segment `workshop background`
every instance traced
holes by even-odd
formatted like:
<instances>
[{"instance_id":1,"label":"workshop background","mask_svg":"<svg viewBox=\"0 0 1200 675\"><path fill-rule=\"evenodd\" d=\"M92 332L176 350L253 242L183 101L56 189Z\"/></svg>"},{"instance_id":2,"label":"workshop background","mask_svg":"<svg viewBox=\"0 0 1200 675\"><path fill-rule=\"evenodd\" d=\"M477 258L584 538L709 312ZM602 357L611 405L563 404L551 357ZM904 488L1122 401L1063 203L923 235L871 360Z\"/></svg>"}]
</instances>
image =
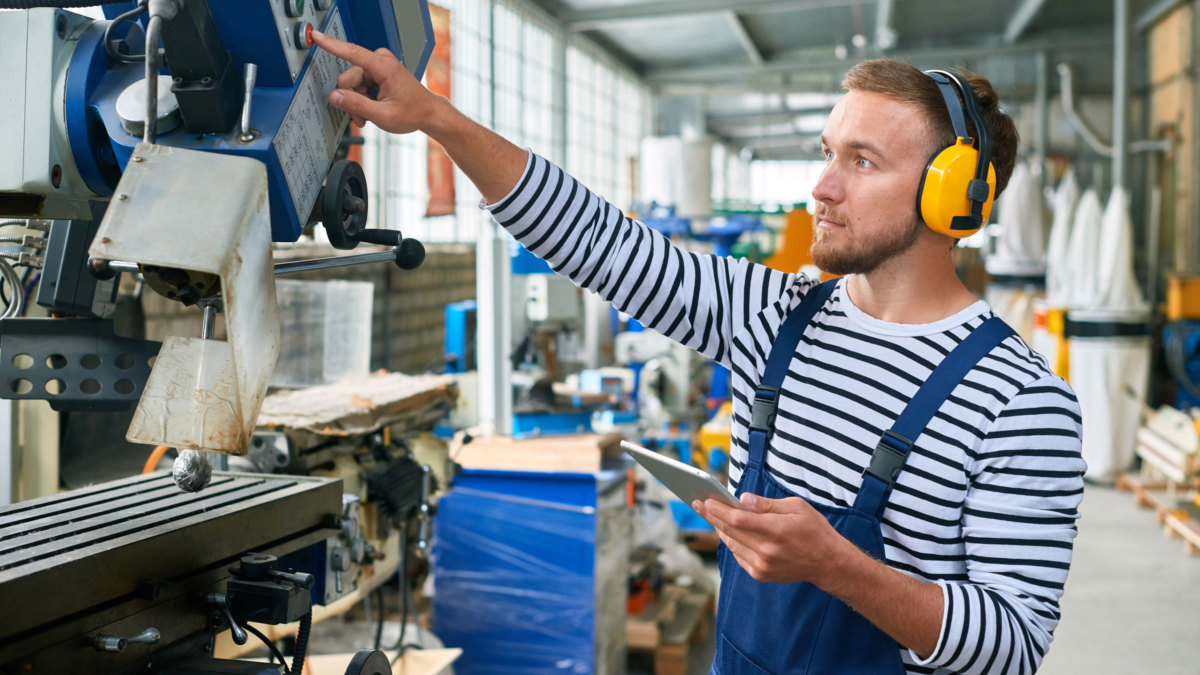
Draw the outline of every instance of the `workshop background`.
<instances>
[{"instance_id":1,"label":"workshop background","mask_svg":"<svg viewBox=\"0 0 1200 675\"><path fill-rule=\"evenodd\" d=\"M295 111L324 82L304 26L404 50L406 65L473 119L560 165L597 193L685 247L813 273L811 191L822 171L819 136L848 69L862 58L893 57L923 69L963 67L989 77L1022 136L1018 166L988 225L953 251L960 276L1072 384L1083 408L1087 490L1059 627L1041 674L1200 672L1200 458L1200 132L1200 0L315 0L181 1L180 18L166 17L157 110L159 147L266 163L262 178L220 184L226 165L197 163L181 184L209 197L138 212L166 155L142 144L154 108L141 75L147 17L132 1L99 6L0 0L0 134L0 608L0 673L547 673L706 673L711 662L717 576L713 529L618 449L626 438L725 479L730 441L729 373L579 291L518 245L480 207L480 194L431 139L355 127L328 111L312 113L343 133L324 144ZM229 446L193 442L211 395L239 411ZM201 130L190 96L233 101L225 119ZM271 230L271 247L244 219ZM277 307L263 320L245 308ZM231 235L211 224L229 215Z\"/></svg>"}]
</instances>

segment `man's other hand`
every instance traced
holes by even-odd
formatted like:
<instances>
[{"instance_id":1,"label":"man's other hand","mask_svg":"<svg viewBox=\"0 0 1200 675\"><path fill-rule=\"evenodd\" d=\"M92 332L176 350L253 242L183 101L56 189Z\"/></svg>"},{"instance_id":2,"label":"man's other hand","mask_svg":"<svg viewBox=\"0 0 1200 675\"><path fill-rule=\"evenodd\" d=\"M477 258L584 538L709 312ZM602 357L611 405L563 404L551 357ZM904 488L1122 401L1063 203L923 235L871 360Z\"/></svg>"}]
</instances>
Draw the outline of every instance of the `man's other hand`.
<instances>
[{"instance_id":1,"label":"man's other hand","mask_svg":"<svg viewBox=\"0 0 1200 675\"><path fill-rule=\"evenodd\" d=\"M850 542L837 533L822 514L801 498L771 499L747 493L740 497L746 510L733 508L715 499L693 502L692 508L715 528L720 538L743 569L754 579L761 582L787 583L810 582L820 586L836 571L839 559Z\"/></svg>"},{"instance_id":2,"label":"man's other hand","mask_svg":"<svg viewBox=\"0 0 1200 675\"><path fill-rule=\"evenodd\" d=\"M312 37L319 47L350 63L351 67L338 78L337 87L329 96L330 104L350 114L356 125L363 126L369 121L381 129L393 133L404 134L427 129L445 99L428 91L389 50L382 48L373 52L357 45L335 39L315 30ZM371 90L378 92L372 97Z\"/></svg>"}]
</instances>

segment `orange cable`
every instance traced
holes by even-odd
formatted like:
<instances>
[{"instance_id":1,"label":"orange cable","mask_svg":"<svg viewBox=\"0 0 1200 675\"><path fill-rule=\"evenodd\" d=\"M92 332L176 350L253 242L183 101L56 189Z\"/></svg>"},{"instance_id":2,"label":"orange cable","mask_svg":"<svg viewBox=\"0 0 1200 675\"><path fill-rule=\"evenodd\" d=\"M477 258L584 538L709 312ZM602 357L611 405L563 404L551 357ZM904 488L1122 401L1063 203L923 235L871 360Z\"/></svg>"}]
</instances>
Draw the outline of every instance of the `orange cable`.
<instances>
[{"instance_id":1,"label":"orange cable","mask_svg":"<svg viewBox=\"0 0 1200 675\"><path fill-rule=\"evenodd\" d=\"M149 456L143 468L142 473L147 474L152 473L156 468L158 463L169 449L169 446L161 445L155 448Z\"/></svg>"}]
</instances>

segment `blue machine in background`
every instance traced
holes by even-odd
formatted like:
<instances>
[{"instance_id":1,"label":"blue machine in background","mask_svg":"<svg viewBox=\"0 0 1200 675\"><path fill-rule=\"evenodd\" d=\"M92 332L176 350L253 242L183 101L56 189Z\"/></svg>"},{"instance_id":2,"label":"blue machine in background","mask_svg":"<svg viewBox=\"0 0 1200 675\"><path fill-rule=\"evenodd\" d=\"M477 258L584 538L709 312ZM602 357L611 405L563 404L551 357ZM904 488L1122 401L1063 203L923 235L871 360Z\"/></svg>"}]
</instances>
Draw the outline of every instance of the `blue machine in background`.
<instances>
[{"instance_id":1,"label":"blue machine in background","mask_svg":"<svg viewBox=\"0 0 1200 675\"><path fill-rule=\"evenodd\" d=\"M461 373L476 369L476 330L477 300L467 300L461 302L448 304L445 308L445 327L444 348L446 373Z\"/></svg>"},{"instance_id":2,"label":"blue machine in background","mask_svg":"<svg viewBox=\"0 0 1200 675\"><path fill-rule=\"evenodd\" d=\"M1175 406L1180 409L1186 411L1194 407L1200 407L1200 321L1192 320L1170 322L1163 327L1163 345L1166 364L1176 386Z\"/></svg>"}]
</instances>

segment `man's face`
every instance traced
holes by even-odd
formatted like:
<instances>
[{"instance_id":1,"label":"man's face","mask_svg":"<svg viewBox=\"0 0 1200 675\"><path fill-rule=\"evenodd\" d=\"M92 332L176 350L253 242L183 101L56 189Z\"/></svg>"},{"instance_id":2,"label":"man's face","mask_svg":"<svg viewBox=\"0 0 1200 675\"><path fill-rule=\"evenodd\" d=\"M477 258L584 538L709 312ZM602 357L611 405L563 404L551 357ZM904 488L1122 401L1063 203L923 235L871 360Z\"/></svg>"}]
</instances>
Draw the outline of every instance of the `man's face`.
<instances>
[{"instance_id":1,"label":"man's face","mask_svg":"<svg viewBox=\"0 0 1200 675\"><path fill-rule=\"evenodd\" d=\"M886 262L909 251L922 233L923 224L916 211L916 196L921 176L932 152L925 119L916 107L874 92L851 91L833 108L822 136L822 145L826 166L812 194L816 203L812 252L814 262L821 270L835 274L868 274Z\"/></svg>"}]
</instances>

